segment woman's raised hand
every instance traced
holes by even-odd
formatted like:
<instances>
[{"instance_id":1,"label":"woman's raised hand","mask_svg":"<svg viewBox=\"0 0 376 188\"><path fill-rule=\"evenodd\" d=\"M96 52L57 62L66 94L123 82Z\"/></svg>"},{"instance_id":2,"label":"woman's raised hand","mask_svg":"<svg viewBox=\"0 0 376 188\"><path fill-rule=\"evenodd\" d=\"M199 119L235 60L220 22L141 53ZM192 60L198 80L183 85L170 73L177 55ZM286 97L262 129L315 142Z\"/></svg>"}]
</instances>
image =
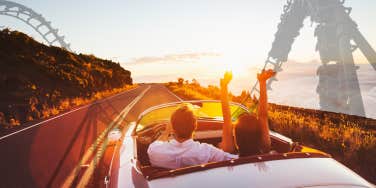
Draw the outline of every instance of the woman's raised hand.
<instances>
[{"instance_id":1,"label":"woman's raised hand","mask_svg":"<svg viewBox=\"0 0 376 188\"><path fill-rule=\"evenodd\" d=\"M220 84L221 88L227 87L227 86L232 79L232 72L230 71L226 71L223 78L220 79Z\"/></svg>"},{"instance_id":2,"label":"woman's raised hand","mask_svg":"<svg viewBox=\"0 0 376 188\"><path fill-rule=\"evenodd\" d=\"M257 73L257 78L261 83L261 81L265 81L272 77L276 75L276 72L274 70L270 69L266 70L262 70L262 72L258 74Z\"/></svg>"}]
</instances>

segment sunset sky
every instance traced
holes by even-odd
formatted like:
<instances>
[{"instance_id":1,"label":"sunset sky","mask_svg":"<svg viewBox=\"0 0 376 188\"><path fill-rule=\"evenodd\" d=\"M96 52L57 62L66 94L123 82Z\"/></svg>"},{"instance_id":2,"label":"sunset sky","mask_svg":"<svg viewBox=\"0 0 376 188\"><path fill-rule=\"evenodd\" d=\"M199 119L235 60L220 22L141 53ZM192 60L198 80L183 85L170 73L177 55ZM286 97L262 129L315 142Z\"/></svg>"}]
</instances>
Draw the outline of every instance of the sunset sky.
<instances>
[{"instance_id":1,"label":"sunset sky","mask_svg":"<svg viewBox=\"0 0 376 188\"><path fill-rule=\"evenodd\" d=\"M236 0L232 1L222 0L187 0L183 1L169 0L137 0L132 1L126 0L114 0L102 1L98 0L84 1L71 0L59 1L33 0L16 0L14 1L25 5L40 13L65 35L73 50L79 52L93 54L97 56L122 62L125 66L135 58L147 57L160 57L172 54L201 53L214 53L224 56L226 63L255 64L262 62L266 57L274 37L285 0ZM372 0L347 0L345 5L353 8L352 17L358 23L360 28L371 44L376 44L376 28L374 24L376 1ZM308 19L301 35L296 43L290 57L297 60L306 61L318 57L314 51L315 41L313 37L313 31L314 27L310 27L310 23ZM38 39L38 34L32 30L25 24L12 18L0 16L1 25L19 29L28 33Z\"/></svg>"},{"instance_id":2,"label":"sunset sky","mask_svg":"<svg viewBox=\"0 0 376 188\"><path fill-rule=\"evenodd\" d=\"M162 82L174 80L178 77L183 77L189 79L195 78L204 84L217 84L219 78L225 70L233 70L235 77L230 89L236 92L250 88L255 78L255 74L262 65L271 47L285 0L178 0L109 0L105 1L93 0L89 1L77 0L54 1L38 0L14 0L25 5L40 13L58 29L60 34L64 35L74 51L80 53L93 54L99 57L120 62L123 67L132 71L132 76L136 82ZM376 18L376 0L347 0L345 5L353 8L351 16L358 24L360 30L372 46L376 48L376 30L374 18ZM308 19L288 58L298 62L311 62L320 58L314 48L316 41L313 35L314 27ZM23 31L41 41L40 36L25 24L13 18L0 16L0 25ZM358 51L355 55L357 63L366 63L364 58ZM315 94L314 90L317 77L310 73L312 86L311 93ZM311 67L314 73L319 63ZM375 73L370 80L375 80ZM285 70L287 76L289 70ZM288 76L282 77L288 80Z\"/></svg>"}]
</instances>

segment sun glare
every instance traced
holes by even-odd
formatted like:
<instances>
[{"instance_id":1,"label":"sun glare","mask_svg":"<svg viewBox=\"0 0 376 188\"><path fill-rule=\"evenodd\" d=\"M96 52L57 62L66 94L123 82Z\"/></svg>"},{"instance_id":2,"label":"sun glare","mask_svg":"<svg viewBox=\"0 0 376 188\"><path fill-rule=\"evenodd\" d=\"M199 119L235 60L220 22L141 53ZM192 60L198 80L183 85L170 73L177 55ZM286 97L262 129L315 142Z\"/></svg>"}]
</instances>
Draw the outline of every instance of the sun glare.
<instances>
[{"instance_id":1,"label":"sun glare","mask_svg":"<svg viewBox=\"0 0 376 188\"><path fill-rule=\"evenodd\" d=\"M222 73L222 74L226 71L230 71L232 72L234 76L247 74L246 73L249 67L243 62L245 61L238 60L234 58L226 57L222 57L218 59L220 66L218 67Z\"/></svg>"},{"instance_id":2,"label":"sun glare","mask_svg":"<svg viewBox=\"0 0 376 188\"><path fill-rule=\"evenodd\" d=\"M225 64L225 69L226 71L230 71L235 75L243 74L245 72L244 70L246 69L245 65L243 65L239 63L227 63L229 64Z\"/></svg>"}]
</instances>

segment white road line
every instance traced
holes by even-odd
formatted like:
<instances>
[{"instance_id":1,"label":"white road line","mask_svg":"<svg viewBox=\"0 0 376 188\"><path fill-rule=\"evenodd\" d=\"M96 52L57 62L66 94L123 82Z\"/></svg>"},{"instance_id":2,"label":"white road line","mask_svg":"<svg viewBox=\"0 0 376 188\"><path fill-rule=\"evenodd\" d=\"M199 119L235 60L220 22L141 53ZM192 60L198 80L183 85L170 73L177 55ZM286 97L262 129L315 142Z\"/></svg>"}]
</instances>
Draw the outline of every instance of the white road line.
<instances>
[{"instance_id":1,"label":"white road line","mask_svg":"<svg viewBox=\"0 0 376 188\"><path fill-rule=\"evenodd\" d=\"M77 111L80 110L87 108L95 104L102 103L107 100L125 93L129 92L138 88L140 87L137 87L130 90L126 91L125 91L110 97L102 99L99 101L94 102L70 111L64 113L51 118L40 122L33 125L31 125L25 128L14 132L4 136L0 137L0 141L6 138L19 133L35 127L50 121L61 117L72 113Z\"/></svg>"},{"instance_id":2,"label":"white road line","mask_svg":"<svg viewBox=\"0 0 376 188\"><path fill-rule=\"evenodd\" d=\"M175 97L180 101L185 101L182 99L172 92L165 86L164 86L169 93Z\"/></svg>"},{"instance_id":3,"label":"white road line","mask_svg":"<svg viewBox=\"0 0 376 188\"><path fill-rule=\"evenodd\" d=\"M80 168L81 164L87 164L89 159L92 155L94 151L97 147L97 143L100 143L106 137L104 137L110 129L119 126L123 121L128 114L129 112L134 106L145 94L151 87L152 86L148 86L145 90L136 97L132 102L128 104L116 118L112 121L108 127L109 127L109 129L102 132L102 133L93 144L90 148L94 148L93 149L89 149L84 155L76 167L72 170L70 174L66 179L62 187L71 187L73 181L78 173L76 173ZM107 146L107 140L105 140L101 145L94 157L89 164L89 165L86 170L81 179L79 182L77 187L85 187L89 181L95 169L97 164L97 160L101 158Z\"/></svg>"}]
</instances>

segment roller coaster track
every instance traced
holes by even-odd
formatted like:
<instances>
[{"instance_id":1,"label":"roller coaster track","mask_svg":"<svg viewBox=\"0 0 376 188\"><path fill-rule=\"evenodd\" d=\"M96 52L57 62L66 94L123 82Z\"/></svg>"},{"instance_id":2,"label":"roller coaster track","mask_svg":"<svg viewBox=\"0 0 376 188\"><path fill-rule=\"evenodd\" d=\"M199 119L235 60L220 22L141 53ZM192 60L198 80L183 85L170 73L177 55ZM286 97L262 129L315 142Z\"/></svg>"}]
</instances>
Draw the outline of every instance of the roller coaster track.
<instances>
[{"instance_id":1,"label":"roller coaster track","mask_svg":"<svg viewBox=\"0 0 376 188\"><path fill-rule=\"evenodd\" d=\"M280 18L280 22L273 42L272 47L264 64L263 69L272 69L277 73L282 71L282 66L287 60L293 44L295 40L299 35L299 31L304 25L304 20L310 16L312 23L318 23L315 32L317 39L316 51L320 52L320 59L324 65L331 61L342 67L340 74L343 78L337 83L341 82L343 90L341 90L341 94L334 96L337 103L339 102L343 107L336 108L340 112L365 116L364 107L353 57L353 53L357 48L362 52L376 71L376 52L358 29L357 24L351 19L350 15L352 7L345 7L345 0L287 0L286 4L283 8L283 12ZM328 102L326 90L334 89L322 87L326 91L320 93L320 104L325 104L320 107L324 110L329 109L330 102ZM243 99L242 103L246 103L249 98L253 96L259 95L258 82L257 80L250 91L248 96ZM274 77L267 82L268 91L271 89L271 84L278 79ZM251 108L255 109L255 104Z\"/></svg>"},{"instance_id":2,"label":"roller coaster track","mask_svg":"<svg viewBox=\"0 0 376 188\"><path fill-rule=\"evenodd\" d=\"M262 69L270 68L276 72L276 75L268 80L267 85L267 89L271 91L271 85L274 81L278 81L277 77L276 79L277 74L283 70L282 67L283 63L287 61L276 58L272 58L270 54L269 55L265 61ZM244 104L247 100L253 96L259 95L260 92L258 88L258 79L254 84L249 93L242 101L241 103ZM283 13L280 18L281 21L279 25L282 25L285 21L288 13L291 9L292 4L292 0L287 0L287 4L283 7ZM232 113L233 116L239 112L239 108ZM253 106L249 108L252 112L256 107L257 106Z\"/></svg>"},{"instance_id":3,"label":"roller coaster track","mask_svg":"<svg viewBox=\"0 0 376 188\"><path fill-rule=\"evenodd\" d=\"M277 74L283 70L282 67L283 63L287 61L285 61L277 58L276 59L272 58L269 53L269 55L264 64L263 69L270 68L274 70ZM279 25L282 25L286 20L286 18L288 14L291 9L292 5L292 0L287 0L287 4L283 7L283 13L280 18L281 21ZM251 89L250 94L251 96L257 94L255 93L259 94L259 89L257 88L258 84L258 81L256 81L256 82ZM267 85L267 89L269 90L273 89L271 87L271 84L275 81L279 81L275 78L277 77L275 76L268 80Z\"/></svg>"},{"instance_id":4,"label":"roller coaster track","mask_svg":"<svg viewBox=\"0 0 376 188\"><path fill-rule=\"evenodd\" d=\"M50 45L57 43L63 48L71 52L70 45L63 39L66 37L58 35L58 29L56 29L51 26L51 22L47 21L42 15L37 13L31 9L23 5L13 2L4 0L0 0L0 15L3 15L12 17L22 21L33 28L36 32L40 34L43 39Z\"/></svg>"}]
</instances>

